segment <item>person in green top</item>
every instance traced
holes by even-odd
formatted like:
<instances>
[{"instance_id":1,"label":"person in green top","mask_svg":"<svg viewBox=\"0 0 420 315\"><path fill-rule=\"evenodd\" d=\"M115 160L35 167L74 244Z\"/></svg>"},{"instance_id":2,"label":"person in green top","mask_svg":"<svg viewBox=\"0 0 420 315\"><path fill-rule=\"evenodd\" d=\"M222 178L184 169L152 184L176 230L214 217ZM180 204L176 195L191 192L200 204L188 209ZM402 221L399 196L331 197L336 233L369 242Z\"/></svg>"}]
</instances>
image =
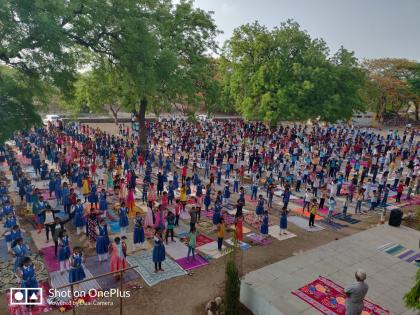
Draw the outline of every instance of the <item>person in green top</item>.
<instances>
[{"instance_id":1,"label":"person in green top","mask_svg":"<svg viewBox=\"0 0 420 315\"><path fill-rule=\"evenodd\" d=\"M195 226L191 226L190 231L188 234L188 248L187 259L189 262L190 258L190 253L192 253L192 259L195 260L195 254L196 242L198 234L198 233Z\"/></svg>"},{"instance_id":2,"label":"person in green top","mask_svg":"<svg viewBox=\"0 0 420 315\"><path fill-rule=\"evenodd\" d=\"M174 231L175 217L173 213L174 212L168 211L168 213L166 217L166 220L167 224L165 238L166 244L168 244L168 239L170 233L171 235L171 240L172 242L176 242L174 239Z\"/></svg>"}]
</instances>

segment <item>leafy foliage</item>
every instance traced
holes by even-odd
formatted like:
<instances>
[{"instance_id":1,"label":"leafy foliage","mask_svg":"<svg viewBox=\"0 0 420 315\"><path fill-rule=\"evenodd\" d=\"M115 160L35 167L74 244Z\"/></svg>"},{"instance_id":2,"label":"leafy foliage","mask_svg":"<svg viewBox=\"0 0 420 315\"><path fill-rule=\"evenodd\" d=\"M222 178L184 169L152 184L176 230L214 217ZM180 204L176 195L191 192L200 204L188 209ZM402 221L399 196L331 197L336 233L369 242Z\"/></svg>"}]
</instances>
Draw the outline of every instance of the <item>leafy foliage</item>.
<instances>
[{"instance_id":1,"label":"leafy foliage","mask_svg":"<svg viewBox=\"0 0 420 315\"><path fill-rule=\"evenodd\" d=\"M407 307L420 311L420 269L418 269L416 277L416 281L412 289L404 296L404 300Z\"/></svg>"},{"instance_id":2,"label":"leafy foliage","mask_svg":"<svg viewBox=\"0 0 420 315\"><path fill-rule=\"evenodd\" d=\"M227 261L226 268L226 277L227 277L225 285L225 314L230 315L236 315L238 310L239 299L240 293L240 280L238 270L235 261L231 259Z\"/></svg>"},{"instance_id":3,"label":"leafy foliage","mask_svg":"<svg viewBox=\"0 0 420 315\"><path fill-rule=\"evenodd\" d=\"M311 38L306 32L302 31L297 23L290 21L271 31L257 23L244 25L236 29L231 39L226 43L221 61L224 74L222 81L224 86L223 99L228 102L232 101L238 110L248 119L262 119L267 121L276 122L282 119L295 119L300 120L319 117L324 120L333 121L350 118L354 111L363 110L363 106L359 95L359 91L364 79L363 73L358 67L357 61L353 54L342 48L332 57L328 57L329 52L324 41Z\"/></svg>"},{"instance_id":4,"label":"leafy foliage","mask_svg":"<svg viewBox=\"0 0 420 315\"><path fill-rule=\"evenodd\" d=\"M404 109L408 110L412 104L415 106L416 114L416 119L419 120L420 92L420 66L418 63L404 59L394 59L386 58L384 59L375 59L365 61L363 65L368 73L369 80L364 87L363 95L370 108L376 112L381 117L389 112L398 113Z\"/></svg>"},{"instance_id":5,"label":"leafy foliage","mask_svg":"<svg viewBox=\"0 0 420 315\"><path fill-rule=\"evenodd\" d=\"M40 124L41 120L39 116L36 112L33 103L36 96L34 92L39 90L33 86L34 82L27 81L23 76L9 68L4 66L0 66L0 142L3 142L8 139L12 135L14 131L27 128L33 125Z\"/></svg>"}]
</instances>

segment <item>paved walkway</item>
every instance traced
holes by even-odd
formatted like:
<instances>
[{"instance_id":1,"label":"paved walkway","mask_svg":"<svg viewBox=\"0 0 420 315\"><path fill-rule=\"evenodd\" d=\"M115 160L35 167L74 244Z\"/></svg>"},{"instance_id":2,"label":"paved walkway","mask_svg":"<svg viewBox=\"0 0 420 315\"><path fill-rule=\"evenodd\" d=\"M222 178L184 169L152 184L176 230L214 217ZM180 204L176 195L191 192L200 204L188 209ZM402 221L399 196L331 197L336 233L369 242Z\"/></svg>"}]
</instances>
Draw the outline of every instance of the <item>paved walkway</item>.
<instances>
[{"instance_id":1,"label":"paved walkway","mask_svg":"<svg viewBox=\"0 0 420 315\"><path fill-rule=\"evenodd\" d=\"M327 244L273 264L247 274L242 282L241 293L241 301L257 315L268 314L272 315L277 314L291 315L298 314L319 314L321 313L289 292L295 290L314 280L320 275L328 278L340 285L345 287L354 282L354 273L359 267L367 271L367 282L369 286L368 299L386 309L392 314L416 314L415 312L407 310L402 299L405 293L412 287L418 267L405 261L379 250L378 247L388 243L398 243L409 249L419 252L420 232L406 227L395 228L385 224Z\"/></svg>"}]
</instances>

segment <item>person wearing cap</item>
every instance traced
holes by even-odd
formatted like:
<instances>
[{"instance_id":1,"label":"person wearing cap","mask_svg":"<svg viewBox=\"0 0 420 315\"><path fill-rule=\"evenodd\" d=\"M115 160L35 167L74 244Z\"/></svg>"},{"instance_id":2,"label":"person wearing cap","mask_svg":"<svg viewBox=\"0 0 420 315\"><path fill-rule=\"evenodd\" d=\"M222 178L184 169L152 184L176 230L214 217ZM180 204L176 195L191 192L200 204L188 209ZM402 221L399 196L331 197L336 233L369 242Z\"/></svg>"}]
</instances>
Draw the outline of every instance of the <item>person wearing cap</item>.
<instances>
[{"instance_id":1,"label":"person wearing cap","mask_svg":"<svg viewBox=\"0 0 420 315\"><path fill-rule=\"evenodd\" d=\"M361 315L364 307L363 301L368 291L368 286L365 282L366 277L366 273L363 269L356 270L355 277L357 282L344 289L346 296L346 315Z\"/></svg>"}]
</instances>

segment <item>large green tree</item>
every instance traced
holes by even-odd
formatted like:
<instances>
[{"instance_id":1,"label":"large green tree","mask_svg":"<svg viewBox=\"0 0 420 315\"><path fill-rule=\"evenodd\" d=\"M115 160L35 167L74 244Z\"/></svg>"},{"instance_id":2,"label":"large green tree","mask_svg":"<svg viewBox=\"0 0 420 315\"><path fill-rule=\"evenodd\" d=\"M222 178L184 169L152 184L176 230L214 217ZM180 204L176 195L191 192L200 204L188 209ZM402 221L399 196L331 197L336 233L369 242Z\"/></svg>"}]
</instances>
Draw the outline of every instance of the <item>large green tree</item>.
<instances>
[{"instance_id":1,"label":"large green tree","mask_svg":"<svg viewBox=\"0 0 420 315\"><path fill-rule=\"evenodd\" d=\"M364 61L363 66L366 70L369 79L363 90L364 98L371 109L377 113L379 117L383 117L390 113L398 114L402 111L408 111L413 104L415 111L415 115L417 122L419 119L419 98L420 94L419 89L420 83L419 63L405 59L391 58L384 58L382 59L374 59Z\"/></svg>"},{"instance_id":2,"label":"large green tree","mask_svg":"<svg viewBox=\"0 0 420 315\"><path fill-rule=\"evenodd\" d=\"M1 143L10 138L14 131L21 129L28 128L36 124L41 123L40 117L36 114L34 103L40 94L35 94L36 91L41 92L37 82L30 81L15 70L5 66L0 66L0 141Z\"/></svg>"},{"instance_id":3,"label":"large green tree","mask_svg":"<svg viewBox=\"0 0 420 315\"><path fill-rule=\"evenodd\" d=\"M170 0L154 1L125 1L125 6L116 6L113 11L118 21L118 27L114 30L119 34L109 41L110 59L124 78L126 86L131 98L130 104L131 108L136 114L140 127L140 139L144 145L146 140L145 117L146 111L156 108L170 110L172 104L186 104L193 110L206 101L214 101L213 90L213 68L208 56L210 51L216 48L214 39L217 32L216 27L210 14L194 7L192 1L182 1L174 6Z\"/></svg>"},{"instance_id":4,"label":"large green tree","mask_svg":"<svg viewBox=\"0 0 420 315\"><path fill-rule=\"evenodd\" d=\"M135 109L140 124L141 140L145 143L145 110L168 108L174 103L187 104L193 110L203 103L215 101L212 68L208 55L216 46L214 40L217 30L210 14L194 7L192 1L181 0L179 4L173 5L172 0L70 0L66 1L46 0L0 0L0 18L2 25L0 29L0 61L30 77L47 81L61 88L63 93L70 94L78 69L87 64L95 68L105 57L111 63L130 93L130 109Z\"/></svg>"},{"instance_id":5,"label":"large green tree","mask_svg":"<svg viewBox=\"0 0 420 315\"><path fill-rule=\"evenodd\" d=\"M75 114L86 111L93 113L111 112L112 115L116 124L118 124L118 114L123 107L129 107L127 93L131 93L126 88L124 79L118 72L113 65L105 60L101 64L101 65L87 72L81 73L75 83L75 89L73 97L67 100L66 107L72 111Z\"/></svg>"},{"instance_id":6,"label":"large green tree","mask_svg":"<svg viewBox=\"0 0 420 315\"><path fill-rule=\"evenodd\" d=\"M19 72L12 76L2 77L0 88L4 94L2 100L2 122L0 129L2 134L10 134L10 131L32 126L41 122L35 107L37 101L47 101L45 93L40 93L40 87L50 86L50 91L59 88L62 93L68 94L72 93L72 82L77 72L78 67L88 62L87 52L91 51L100 54L107 53L101 46L109 35L106 21L108 17L113 17L108 5L103 1L89 0L85 1L79 0L61 1L49 0L33 0L29 1L19 0L0 0L0 61L8 70L13 69ZM10 88L14 85L15 89Z\"/></svg>"},{"instance_id":7,"label":"large green tree","mask_svg":"<svg viewBox=\"0 0 420 315\"><path fill-rule=\"evenodd\" d=\"M227 102L233 102L239 112L249 119L261 119L272 122L276 122L283 119L295 119L300 120L319 117L324 120L333 121L340 119L349 119L355 111L364 110L359 93L364 77L363 73L358 67L357 61L353 54L342 48L330 58L328 49L324 41L311 38L308 33L302 31L297 23L289 21L271 31L257 23L244 25L235 30L232 37L226 42L221 62L224 69L224 75L222 79L223 88L223 99Z\"/></svg>"}]
</instances>

